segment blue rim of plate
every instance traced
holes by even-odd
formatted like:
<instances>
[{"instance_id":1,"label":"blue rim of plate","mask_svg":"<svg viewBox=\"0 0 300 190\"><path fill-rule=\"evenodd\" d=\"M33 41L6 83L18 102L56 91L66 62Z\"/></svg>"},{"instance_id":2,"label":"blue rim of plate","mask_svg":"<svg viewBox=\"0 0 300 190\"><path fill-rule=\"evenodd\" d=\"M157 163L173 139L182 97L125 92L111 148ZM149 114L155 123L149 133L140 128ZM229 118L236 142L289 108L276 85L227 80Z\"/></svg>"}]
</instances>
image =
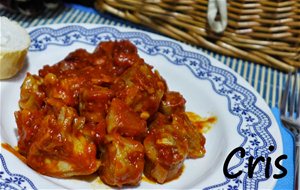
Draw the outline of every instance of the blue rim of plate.
<instances>
[{"instance_id":1,"label":"blue rim of plate","mask_svg":"<svg viewBox=\"0 0 300 190\"><path fill-rule=\"evenodd\" d=\"M137 31L131 32L124 32L112 27L95 27L90 29L77 25L71 25L54 29L50 27L42 27L34 29L29 33L32 41L28 51L35 52L40 52L46 50L48 45L63 46L69 46L76 42L96 46L99 42L103 41L127 39L134 43L139 50L151 56L158 55L162 55L171 63L175 65L183 65L190 69L191 73L200 80L205 80L209 81L215 93L219 95L227 98L228 105L228 111L234 116L239 117L239 124L236 126L237 132L243 139L240 146L246 150L246 156L242 159L237 153L234 157L240 161L237 164L229 168L229 173L235 173L240 170L243 170L242 175L235 179L223 178L225 179L207 187L205 189L248 189L257 189L260 182L268 180L265 176L265 165L259 163L252 179L249 179L247 171L247 161L251 155L255 158L263 155L267 157L271 154L276 151L277 147L276 141L268 130L272 123L270 117L256 105L257 99L255 95L249 90L239 84L235 75L229 71L213 65L208 57L200 54L184 50L180 44L172 41L164 40L155 40L145 33ZM0 153L1 162L4 169L0 169L0 187L5 187L10 184L5 181L4 174L8 174L8 177L18 176L21 183L26 182L27 188L31 188L36 189L33 183L26 177L19 174L13 174L8 171L3 157ZM268 150L271 145L275 147L273 151ZM12 186L11 189L19 189Z\"/></svg>"}]
</instances>

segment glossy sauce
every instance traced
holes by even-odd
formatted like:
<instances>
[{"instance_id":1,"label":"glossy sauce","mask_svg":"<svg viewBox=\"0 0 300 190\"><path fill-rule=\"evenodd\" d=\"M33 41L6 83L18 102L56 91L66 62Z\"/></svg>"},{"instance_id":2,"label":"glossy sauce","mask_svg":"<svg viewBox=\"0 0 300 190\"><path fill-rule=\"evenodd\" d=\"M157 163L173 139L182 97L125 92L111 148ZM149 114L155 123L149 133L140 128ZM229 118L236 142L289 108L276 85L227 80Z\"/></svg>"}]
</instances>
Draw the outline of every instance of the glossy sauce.
<instances>
[{"instance_id":1,"label":"glossy sauce","mask_svg":"<svg viewBox=\"0 0 300 190\"><path fill-rule=\"evenodd\" d=\"M69 54L65 59L51 66L47 65L40 69L37 75L28 73L22 84L19 103L20 109L14 113L18 129L18 151L3 145L33 169L44 175L61 178L66 178L76 176L88 176L97 174L105 184L116 187L129 186L134 186L139 184L143 174L161 184L178 178L183 171L184 160L188 158L202 158L205 154L205 138L202 134L206 126L214 122L214 117L204 120L197 116L185 112L186 99L178 92L169 91L165 80L149 65L138 55L137 48L129 41L102 42L98 45L94 52L90 53L83 49L79 49Z\"/></svg>"},{"instance_id":2,"label":"glossy sauce","mask_svg":"<svg viewBox=\"0 0 300 190\"><path fill-rule=\"evenodd\" d=\"M202 133L207 133L217 121L217 118L214 116L209 117L205 118L202 117L195 113L191 112L186 112L187 115L190 120L197 129Z\"/></svg>"},{"instance_id":3,"label":"glossy sauce","mask_svg":"<svg viewBox=\"0 0 300 190\"><path fill-rule=\"evenodd\" d=\"M1 147L5 149L14 155L18 158L24 163L26 164L26 158L23 156L18 152L18 148L16 148L18 147L14 148L10 145L6 143L1 143Z\"/></svg>"}]
</instances>

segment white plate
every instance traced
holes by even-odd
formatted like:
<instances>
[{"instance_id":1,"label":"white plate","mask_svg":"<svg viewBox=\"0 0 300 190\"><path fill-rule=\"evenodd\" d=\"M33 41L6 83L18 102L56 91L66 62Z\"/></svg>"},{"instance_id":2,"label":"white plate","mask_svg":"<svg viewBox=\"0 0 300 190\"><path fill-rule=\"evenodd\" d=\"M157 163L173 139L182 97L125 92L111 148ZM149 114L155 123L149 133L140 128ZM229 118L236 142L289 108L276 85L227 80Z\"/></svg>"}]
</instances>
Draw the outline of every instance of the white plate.
<instances>
[{"instance_id":1,"label":"white plate","mask_svg":"<svg viewBox=\"0 0 300 190\"><path fill-rule=\"evenodd\" d=\"M32 42L29 51L27 63L22 72L15 78L1 82L1 142L6 142L13 146L17 145L16 125L13 112L18 110L19 88L27 72L36 74L46 64L53 64L64 58L70 52L78 48L85 48L91 52L100 41L120 39L128 39L138 47L140 56L144 58L146 62L154 66L166 80L171 90L180 91L187 100L187 109L203 116L216 116L218 120L212 129L205 135L207 140L206 146L207 152L204 158L185 161L185 168L182 176L178 179L162 185L155 184L144 181L136 188L167 189L192 189L196 188L207 189L234 189L238 188L257 189L269 189L274 187L276 182L272 177L266 179L264 175L265 164L259 163L252 179L247 178L248 170L247 165L249 156L257 157L263 155L271 157L273 164L277 157L283 153L282 142L279 128L271 111L264 101L244 79L221 63L192 47L159 35L133 29L100 25L76 24L78 25L54 25L38 27L29 29ZM96 178L95 180L63 179L52 178L40 175L28 167L7 151L2 148L0 156L1 160L0 177L0 188L4 187L21 189L25 187L29 189L44 189L63 188L90 189L108 188ZM234 156L230 163L230 171L235 173L243 169L242 175L235 179L227 179L223 173L223 164L229 153L236 147L245 147L246 153L244 159ZM275 146L275 150L271 152L267 149L271 145ZM272 173L278 173L278 168L272 167Z\"/></svg>"}]
</instances>

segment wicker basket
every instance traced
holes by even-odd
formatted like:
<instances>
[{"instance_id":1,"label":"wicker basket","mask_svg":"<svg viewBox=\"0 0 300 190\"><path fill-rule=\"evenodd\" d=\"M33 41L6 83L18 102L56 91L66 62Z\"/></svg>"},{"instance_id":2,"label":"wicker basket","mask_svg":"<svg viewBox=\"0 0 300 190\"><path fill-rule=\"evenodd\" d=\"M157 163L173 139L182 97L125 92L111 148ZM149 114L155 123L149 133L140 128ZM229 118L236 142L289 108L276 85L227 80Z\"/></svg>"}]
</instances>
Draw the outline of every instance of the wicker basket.
<instances>
[{"instance_id":1,"label":"wicker basket","mask_svg":"<svg viewBox=\"0 0 300 190\"><path fill-rule=\"evenodd\" d=\"M221 34L217 34L211 31L208 25L206 16L207 10L208 0L108 0L96 0L95 7L101 11L106 11L133 22L145 25L173 38L206 48L217 52L223 54L249 60L258 63L273 67L285 71L295 71L296 68L300 68L300 0L228 0L228 25L225 31Z\"/></svg>"}]
</instances>

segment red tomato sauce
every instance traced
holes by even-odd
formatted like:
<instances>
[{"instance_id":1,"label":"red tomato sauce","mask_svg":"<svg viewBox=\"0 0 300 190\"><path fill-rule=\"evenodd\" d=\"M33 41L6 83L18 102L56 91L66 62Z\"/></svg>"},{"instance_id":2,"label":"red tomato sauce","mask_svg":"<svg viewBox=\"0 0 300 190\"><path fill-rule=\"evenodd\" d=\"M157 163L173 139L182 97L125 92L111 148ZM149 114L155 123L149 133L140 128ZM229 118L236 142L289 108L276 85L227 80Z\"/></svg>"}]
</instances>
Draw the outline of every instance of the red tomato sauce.
<instances>
[{"instance_id":1,"label":"red tomato sauce","mask_svg":"<svg viewBox=\"0 0 300 190\"><path fill-rule=\"evenodd\" d=\"M21 87L19 105L20 109L15 112L15 117L18 129L18 150L16 151L7 145L3 145L33 169L44 175L62 178L77 176L88 176L97 174L106 185L121 187L127 185L138 185L144 174L156 182L163 183L178 178L182 173L184 160L190 158L199 158L205 155L205 139L200 128L203 124L195 122L186 115L185 106L186 101L180 93L169 90L166 82L159 73L146 63L138 54L137 48L130 42L126 41L104 42L100 43L92 53L81 48L72 52L65 58L52 66L46 65L36 74L28 73ZM210 124L215 119L207 119Z\"/></svg>"}]
</instances>

